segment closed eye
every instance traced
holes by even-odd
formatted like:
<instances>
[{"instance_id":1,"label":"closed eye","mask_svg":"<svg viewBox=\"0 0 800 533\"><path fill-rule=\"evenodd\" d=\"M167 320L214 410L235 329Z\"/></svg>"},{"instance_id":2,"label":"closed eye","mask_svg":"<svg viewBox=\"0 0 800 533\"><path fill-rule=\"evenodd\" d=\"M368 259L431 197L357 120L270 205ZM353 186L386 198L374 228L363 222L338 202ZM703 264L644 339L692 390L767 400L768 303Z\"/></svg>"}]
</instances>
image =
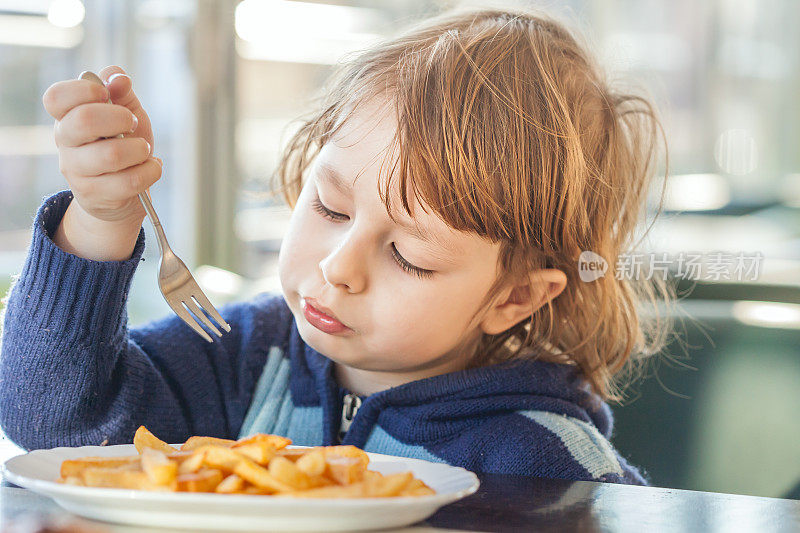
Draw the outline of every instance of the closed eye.
<instances>
[{"instance_id":1,"label":"closed eye","mask_svg":"<svg viewBox=\"0 0 800 533\"><path fill-rule=\"evenodd\" d=\"M416 276L422 279L426 279L432 277L435 271L421 268L410 263L404 259L397 249L394 243L391 243L392 255L397 265L408 273ZM331 210L326 207L317 196L312 202L312 208L319 214L325 218L334 221L344 221L348 219L348 216Z\"/></svg>"},{"instance_id":2,"label":"closed eye","mask_svg":"<svg viewBox=\"0 0 800 533\"><path fill-rule=\"evenodd\" d=\"M330 210L321 203L321 200L317 197L312 203L313 209L321 215L326 218L337 221L347 219L347 215L341 214Z\"/></svg>"}]
</instances>

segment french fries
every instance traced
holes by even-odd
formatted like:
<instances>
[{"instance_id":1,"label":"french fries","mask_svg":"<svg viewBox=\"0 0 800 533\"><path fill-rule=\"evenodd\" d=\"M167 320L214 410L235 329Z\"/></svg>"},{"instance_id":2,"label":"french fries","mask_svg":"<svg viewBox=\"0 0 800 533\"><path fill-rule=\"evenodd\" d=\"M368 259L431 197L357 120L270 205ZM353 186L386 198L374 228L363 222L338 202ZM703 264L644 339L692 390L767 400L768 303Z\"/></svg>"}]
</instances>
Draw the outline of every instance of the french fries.
<instances>
[{"instance_id":1,"label":"french fries","mask_svg":"<svg viewBox=\"0 0 800 533\"><path fill-rule=\"evenodd\" d=\"M166 454L158 450L151 448L143 448L140 461L141 467L152 483L159 485L167 485L177 478L178 465L177 462L171 461Z\"/></svg>"},{"instance_id":2,"label":"french fries","mask_svg":"<svg viewBox=\"0 0 800 533\"><path fill-rule=\"evenodd\" d=\"M191 436L180 448L181 451L190 451L205 445L214 445L226 447L230 447L237 443L235 440L223 439L213 437Z\"/></svg>"},{"instance_id":3,"label":"french fries","mask_svg":"<svg viewBox=\"0 0 800 533\"><path fill-rule=\"evenodd\" d=\"M157 438L144 426L140 426L135 433L133 443L138 453L141 454L144 448L152 448L167 453L171 453L177 451L166 443Z\"/></svg>"},{"instance_id":4,"label":"french fries","mask_svg":"<svg viewBox=\"0 0 800 533\"><path fill-rule=\"evenodd\" d=\"M79 476L82 470L86 468L115 468L138 463L140 460L140 455L135 456L117 457L86 457L76 460L66 460L62 462L60 473L61 477L65 478L75 476Z\"/></svg>"},{"instance_id":5,"label":"french fries","mask_svg":"<svg viewBox=\"0 0 800 533\"><path fill-rule=\"evenodd\" d=\"M253 494L286 497L330 498L363 498L432 495L435 491L409 472L385 475L367 469L370 457L356 446L323 446L308 448L287 448L291 440L281 436L260 434L238 440L192 436L177 450L151 433L141 425L133 438L138 455L119 457L88 457L62 461L59 482L73 485L174 492L205 492L221 494Z\"/></svg>"}]
</instances>

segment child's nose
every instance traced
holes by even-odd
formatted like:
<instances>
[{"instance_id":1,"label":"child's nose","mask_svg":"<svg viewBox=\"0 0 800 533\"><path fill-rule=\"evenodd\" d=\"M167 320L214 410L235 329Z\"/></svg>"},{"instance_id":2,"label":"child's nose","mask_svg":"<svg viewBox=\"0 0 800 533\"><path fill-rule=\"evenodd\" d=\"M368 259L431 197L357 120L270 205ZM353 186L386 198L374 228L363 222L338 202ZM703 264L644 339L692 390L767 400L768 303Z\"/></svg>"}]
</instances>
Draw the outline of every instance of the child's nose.
<instances>
[{"instance_id":1,"label":"child's nose","mask_svg":"<svg viewBox=\"0 0 800 533\"><path fill-rule=\"evenodd\" d=\"M323 276L327 283L345 289L351 293L358 293L363 291L366 286L367 274L366 270L368 262L363 252L364 246L355 244L352 239L347 239L329 253L325 258L320 261L319 266Z\"/></svg>"}]
</instances>

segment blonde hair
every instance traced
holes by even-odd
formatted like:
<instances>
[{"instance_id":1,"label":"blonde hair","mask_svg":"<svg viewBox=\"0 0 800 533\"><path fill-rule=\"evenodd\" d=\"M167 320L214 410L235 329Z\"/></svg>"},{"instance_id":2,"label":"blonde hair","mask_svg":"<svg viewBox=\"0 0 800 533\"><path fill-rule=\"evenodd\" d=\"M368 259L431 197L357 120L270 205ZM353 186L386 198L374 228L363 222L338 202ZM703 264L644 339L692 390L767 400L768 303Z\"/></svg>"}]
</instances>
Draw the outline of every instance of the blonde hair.
<instances>
[{"instance_id":1,"label":"blonde hair","mask_svg":"<svg viewBox=\"0 0 800 533\"><path fill-rule=\"evenodd\" d=\"M603 399L619 401L622 397L613 378L629 361L661 351L671 328L670 318L658 312L659 305L673 301L672 290L664 280L617 279L613 271L618 255L630 249L636 226L644 210L657 155L657 134L662 130L654 109L646 98L613 90L575 37L560 23L541 13L491 9L448 12L420 23L399 36L358 54L337 69L315 113L303 120L280 159L275 176L286 201L293 208L302 188L303 176L323 145L338 131L358 103L379 95L389 96L397 115L398 128L394 141L400 149L391 174L399 176L403 208L411 216L407 190L451 227L501 243L499 276L483 302L487 306L509 282L526 280L535 269L556 268L566 273L567 283L563 293L503 333L483 336L470 366L486 365L522 356L577 366L592 389ZM577 266L580 253L591 250L611 263L609 274L589 283L580 281ZM381 197L391 217L390 179Z\"/></svg>"}]
</instances>

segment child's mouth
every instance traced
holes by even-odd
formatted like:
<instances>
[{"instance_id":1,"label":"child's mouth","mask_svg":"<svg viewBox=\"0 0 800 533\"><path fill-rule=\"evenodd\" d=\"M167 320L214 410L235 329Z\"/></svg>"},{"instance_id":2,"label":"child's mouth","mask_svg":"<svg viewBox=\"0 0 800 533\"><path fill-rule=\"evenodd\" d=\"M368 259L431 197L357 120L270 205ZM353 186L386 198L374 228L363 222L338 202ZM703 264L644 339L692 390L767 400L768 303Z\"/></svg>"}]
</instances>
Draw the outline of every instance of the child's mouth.
<instances>
[{"instance_id":1,"label":"child's mouth","mask_svg":"<svg viewBox=\"0 0 800 533\"><path fill-rule=\"evenodd\" d=\"M302 304L304 316L308 322L325 333L334 334L352 331L351 329L343 324L339 321L327 315L312 305L305 299L303 299Z\"/></svg>"}]
</instances>

